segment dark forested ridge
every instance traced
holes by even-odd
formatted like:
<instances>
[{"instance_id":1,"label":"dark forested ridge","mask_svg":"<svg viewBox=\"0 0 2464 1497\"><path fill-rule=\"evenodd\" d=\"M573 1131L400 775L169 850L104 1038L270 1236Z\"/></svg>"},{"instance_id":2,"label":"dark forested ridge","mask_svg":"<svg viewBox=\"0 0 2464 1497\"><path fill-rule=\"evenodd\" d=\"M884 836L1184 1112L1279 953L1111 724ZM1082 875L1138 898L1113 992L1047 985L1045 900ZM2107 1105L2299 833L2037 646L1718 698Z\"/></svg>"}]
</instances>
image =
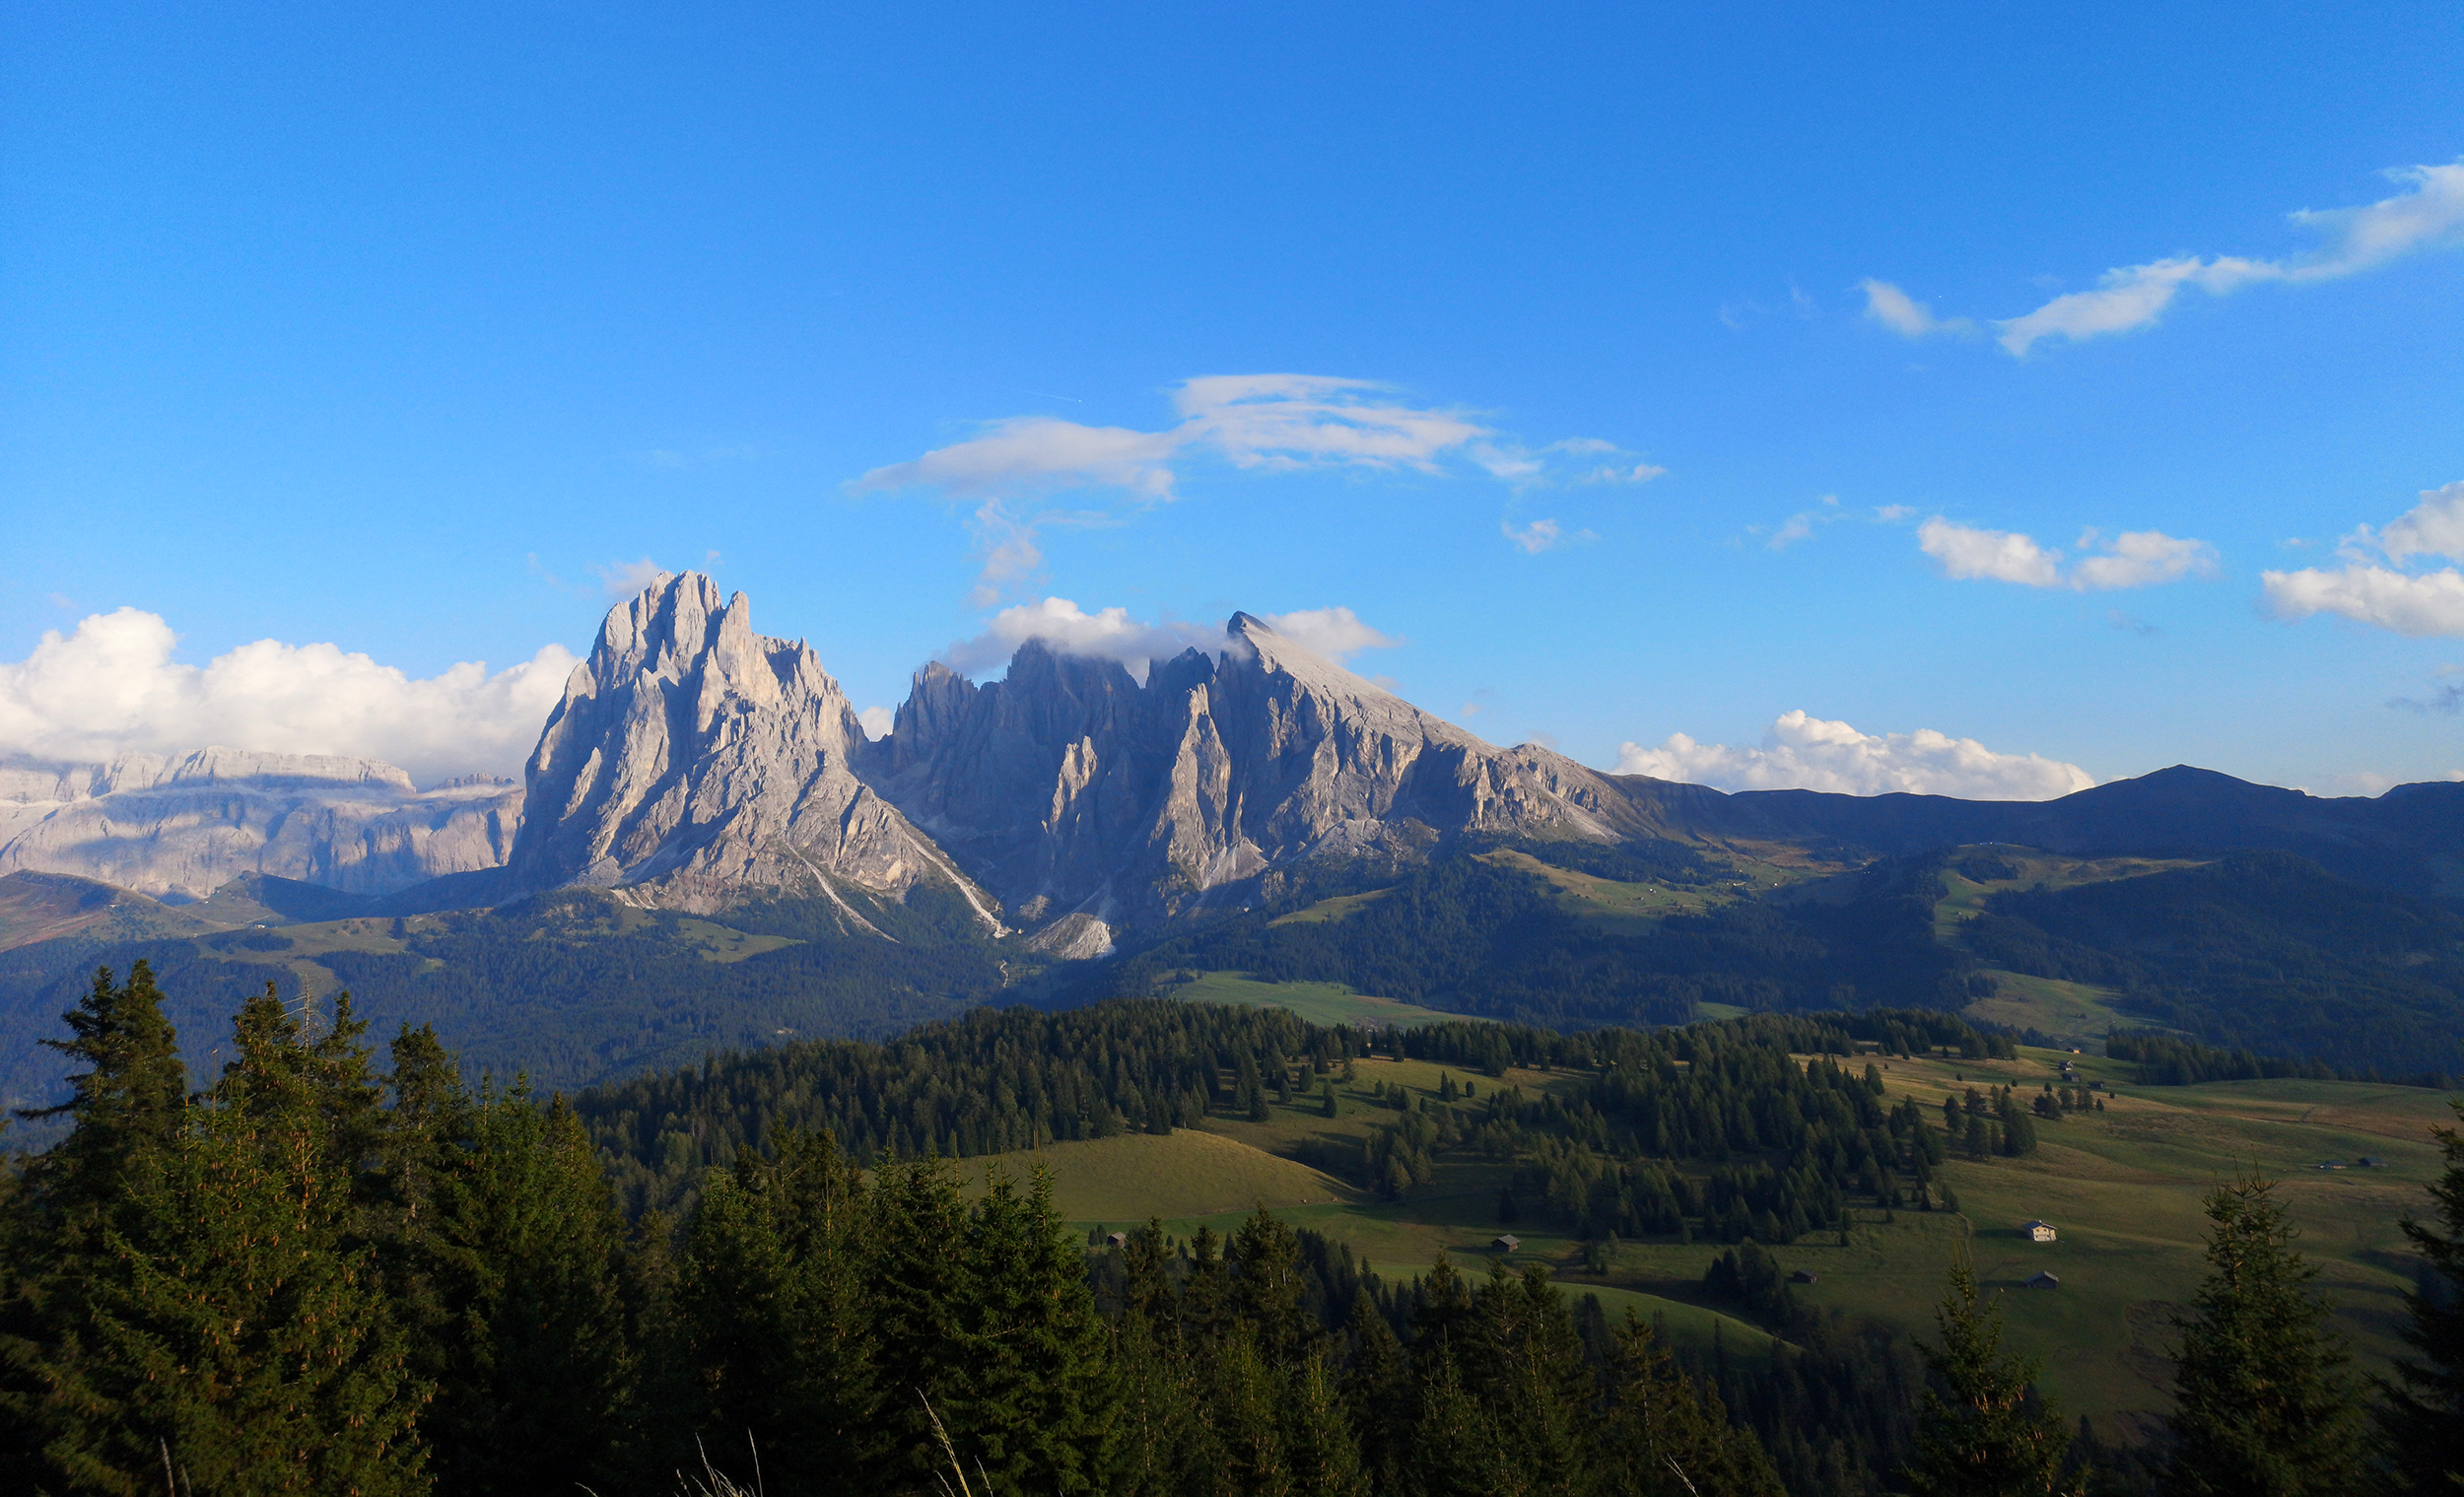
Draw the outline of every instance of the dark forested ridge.
<instances>
[{"instance_id":1,"label":"dark forested ridge","mask_svg":"<svg viewBox=\"0 0 2464 1497\"><path fill-rule=\"evenodd\" d=\"M381 1027L433 1025L474 1071L526 1075L543 1090L565 1089L801 1035L882 1037L997 997L1005 980L995 948L967 934L965 921L923 890L914 907L873 908L868 917L900 939L846 935L827 902L769 902L732 913L718 937L773 936L776 950L717 951L674 913L633 910L596 891L567 891L487 910L277 928L242 927L195 938L101 943L73 938L0 950L0 1104L22 1106L55 1100L62 1062L34 1044L77 997L95 967L147 961L164 982L173 1021L191 1037L190 1063L209 1075L215 1036L237 1002L271 980L296 1005L305 980L322 995L347 987L363 1015Z\"/></svg>"},{"instance_id":2,"label":"dark forested ridge","mask_svg":"<svg viewBox=\"0 0 2464 1497\"><path fill-rule=\"evenodd\" d=\"M2399 1076L2464 1074L2464 915L2436 902L2340 879L2312 861L2284 852L2251 852L2200 866L2059 890L2016 890L1994 896L1983 914L1961 926L1961 940L1978 958L2013 971L2116 987L2121 1008L2212 1043L2274 1057L2307 1057L2344 1069Z\"/></svg>"},{"instance_id":3,"label":"dark forested ridge","mask_svg":"<svg viewBox=\"0 0 2464 1497\"><path fill-rule=\"evenodd\" d=\"M1974 959L1934 940L1932 908L1941 888L1932 862L1888 859L1862 875L1857 898L1845 903L1775 904L1739 898L1697 914L1668 915L1647 931L1621 930L1567 910L1544 878L1515 867L1464 855L1409 872L1339 920L1279 921L1299 901L1291 897L1202 930L1171 937L1085 977L1081 990L1099 995L1142 994L1177 970L1238 970L1264 981L1318 980L1433 1007L1549 1026L1686 1022L1703 1001L1760 1010L1811 1010L1851 1005L1955 1008L1968 1001ZM1525 845L1533 855L1586 872L1594 860L1575 844Z\"/></svg>"},{"instance_id":4,"label":"dark forested ridge","mask_svg":"<svg viewBox=\"0 0 2464 1497\"><path fill-rule=\"evenodd\" d=\"M1285 1012L1152 1000L1122 1000L1053 1014L1019 1007L926 1026L887 1045L836 1042L781 1046L583 1092L573 1107L603 1151L629 1212L689 1201L704 1175L790 1130L830 1131L857 1161L924 1155L963 1157L1028 1148L1036 1142L1194 1125L1209 1115L1249 1116L1271 1087L1316 1091L1316 1075L1375 1051L1458 1064L1472 1077L1538 1065L1579 1076L1579 1084L1533 1097L1510 1085L1428 1106L1399 1094L1397 1114L1355 1153L1306 1152L1305 1161L1396 1196L1428 1180L1434 1157L1456 1149L1517 1163L1517 1191L1536 1220L1556 1220L1587 1233L1783 1242L1840 1221L1849 1199L1929 1209L1942 1199L1932 1172L1949 1149L2024 1154L2034 1148L2034 1123L2008 1092L1976 1094L1952 1123L1882 1106L1878 1078L1803 1055L1846 1056L1871 1044L1894 1053L2008 1054L2009 1042L1941 1013L1902 1011L1756 1017L1652 1034L1613 1029L1577 1033L1470 1022L1380 1033L1310 1025Z\"/></svg>"}]
</instances>

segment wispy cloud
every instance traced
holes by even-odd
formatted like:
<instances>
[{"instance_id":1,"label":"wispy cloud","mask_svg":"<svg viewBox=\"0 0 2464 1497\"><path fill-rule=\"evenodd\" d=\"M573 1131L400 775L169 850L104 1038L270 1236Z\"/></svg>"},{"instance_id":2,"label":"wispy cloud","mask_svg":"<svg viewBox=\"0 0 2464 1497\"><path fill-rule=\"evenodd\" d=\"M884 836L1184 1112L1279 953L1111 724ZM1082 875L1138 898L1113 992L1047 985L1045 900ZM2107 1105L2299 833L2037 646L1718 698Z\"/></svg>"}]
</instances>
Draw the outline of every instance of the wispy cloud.
<instances>
[{"instance_id":1,"label":"wispy cloud","mask_svg":"<svg viewBox=\"0 0 2464 1497\"><path fill-rule=\"evenodd\" d=\"M599 578L602 590L608 598L618 600L632 597L650 585L661 574L661 569L647 556L635 561L592 565L591 571Z\"/></svg>"},{"instance_id":2,"label":"wispy cloud","mask_svg":"<svg viewBox=\"0 0 2464 1497\"><path fill-rule=\"evenodd\" d=\"M2430 695L2425 699L2406 697L2393 698L2387 704L2388 708L2422 714L2435 713L2454 715L2464 712L2464 666L2447 665L2438 668L2433 676Z\"/></svg>"},{"instance_id":3,"label":"wispy cloud","mask_svg":"<svg viewBox=\"0 0 2464 1497\"><path fill-rule=\"evenodd\" d=\"M986 604L1041 567L1040 533L1057 525L1118 523L1129 512L1174 500L1188 465L1205 458L1264 473L1339 469L1479 472L1521 488L1545 483L1640 483L1664 471L1642 461L1601 461L1631 456L1608 442L1581 438L1529 448L1466 411L1405 402L1375 381L1321 375L1272 374L1196 377L1172 394L1177 423L1161 431L1092 426L1039 415L989 422L978 435L905 462L872 469L847 486L856 494L925 488L979 504L973 520L985 565L977 601ZM1116 498L1094 510L1061 510L1045 503L1049 495L1109 490Z\"/></svg>"},{"instance_id":4,"label":"wispy cloud","mask_svg":"<svg viewBox=\"0 0 2464 1497\"><path fill-rule=\"evenodd\" d=\"M2405 189L2368 204L2329 210L2299 210L2288 216L2293 224L2319 238L2308 253L2278 259L2183 254L2108 269L2092 289L2057 296L2023 315L1993 321L1999 345L2014 356L2024 356L2045 339L2080 341L2142 329L2156 323L2186 287L2221 298L2259 284L2302 285L2338 279L2376 269L2416 252L2464 247L2464 159L2451 164L2391 169L2381 173ZM1859 284L1867 299L1865 316L1910 339L1972 332L1976 325L1964 317L1940 317L1890 282L1869 279Z\"/></svg>"},{"instance_id":5,"label":"wispy cloud","mask_svg":"<svg viewBox=\"0 0 2464 1497\"><path fill-rule=\"evenodd\" d=\"M2079 591L2120 590L2217 575L2215 548L2205 541L2172 537L2158 531L2125 532L2103 541L2093 529L2084 532L2077 545L2088 553L2066 572L2062 550L2044 547L2027 534L1964 526L1936 515L1918 526L1919 549L1935 560L1946 577L1955 579L1987 579L2044 588L2066 586Z\"/></svg>"},{"instance_id":6,"label":"wispy cloud","mask_svg":"<svg viewBox=\"0 0 2464 1497\"><path fill-rule=\"evenodd\" d=\"M2321 236L2322 242L2308 254L2278 260L2221 256L2177 256L2106 270L2095 289L2059 296L2022 316L1996 322L2001 346L2015 355L2025 355L2037 342L2053 337L2076 341L2139 329L2156 323L2185 286L2222 297L2260 283L2305 284L2337 279L2374 269L2415 252L2464 245L2464 160L2450 165L2396 169L2383 173L2409 189L2367 205L2330 210L2301 210L2290 215L2293 222Z\"/></svg>"},{"instance_id":7,"label":"wispy cloud","mask_svg":"<svg viewBox=\"0 0 2464 1497\"><path fill-rule=\"evenodd\" d=\"M2327 612L2410 637L2464 636L2464 572L2452 565L2433 571L2420 570L2420 559L2464 562L2464 480L2420 493L2420 504L2379 530L2362 524L2339 543L2346 567L2262 573L2263 600L2275 615L2291 622Z\"/></svg>"},{"instance_id":8,"label":"wispy cloud","mask_svg":"<svg viewBox=\"0 0 2464 1497\"><path fill-rule=\"evenodd\" d=\"M1567 531L1556 518L1539 518L1519 527L1508 521L1501 521L1500 530L1510 542L1527 554L1534 554L1570 545L1590 544L1598 539L1597 534L1589 529Z\"/></svg>"},{"instance_id":9,"label":"wispy cloud","mask_svg":"<svg viewBox=\"0 0 2464 1497\"><path fill-rule=\"evenodd\" d=\"M2035 755L1997 753L1973 739L1955 738L1928 728L1902 734L1866 734L1844 721L1817 719L1799 710L1779 715L1757 748L1700 743L1679 732L1656 747L1624 743L1615 772L1710 785L1729 790L1800 788L1863 795L1904 792L1985 799L2038 800L2091 787L2095 781L2081 767Z\"/></svg>"},{"instance_id":10,"label":"wispy cloud","mask_svg":"<svg viewBox=\"0 0 2464 1497\"><path fill-rule=\"evenodd\" d=\"M1865 316L1911 340L1941 335L1967 335L1975 332L1975 324L1965 317L1938 318L1927 306L1916 302L1895 285L1870 278L1858 284L1866 297Z\"/></svg>"}]
</instances>

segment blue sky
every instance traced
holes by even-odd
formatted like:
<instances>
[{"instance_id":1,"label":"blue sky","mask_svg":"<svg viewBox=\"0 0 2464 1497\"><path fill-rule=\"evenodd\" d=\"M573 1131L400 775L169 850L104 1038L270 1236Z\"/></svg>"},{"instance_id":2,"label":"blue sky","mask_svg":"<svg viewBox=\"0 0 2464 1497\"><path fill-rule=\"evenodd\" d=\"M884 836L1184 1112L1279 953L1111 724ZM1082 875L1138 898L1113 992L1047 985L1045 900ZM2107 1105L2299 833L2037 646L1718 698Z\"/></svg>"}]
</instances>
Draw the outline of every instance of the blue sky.
<instances>
[{"instance_id":1,"label":"blue sky","mask_svg":"<svg viewBox=\"0 0 2464 1497\"><path fill-rule=\"evenodd\" d=\"M1287 617L1406 696L1502 743L1542 736L1581 760L1724 782L2035 794L2185 761L2335 794L2464 773L2464 35L2448 6L1717 8L944 7L930 12L498 4L485 7L11 7L0 142L0 750L60 756L213 739L393 756L423 774L518 764L547 682L639 564L703 568L752 597L757 628L811 639L859 706L893 705L927 655L986 661L1024 630L1118 649L1216 626L1233 607Z\"/></svg>"}]
</instances>

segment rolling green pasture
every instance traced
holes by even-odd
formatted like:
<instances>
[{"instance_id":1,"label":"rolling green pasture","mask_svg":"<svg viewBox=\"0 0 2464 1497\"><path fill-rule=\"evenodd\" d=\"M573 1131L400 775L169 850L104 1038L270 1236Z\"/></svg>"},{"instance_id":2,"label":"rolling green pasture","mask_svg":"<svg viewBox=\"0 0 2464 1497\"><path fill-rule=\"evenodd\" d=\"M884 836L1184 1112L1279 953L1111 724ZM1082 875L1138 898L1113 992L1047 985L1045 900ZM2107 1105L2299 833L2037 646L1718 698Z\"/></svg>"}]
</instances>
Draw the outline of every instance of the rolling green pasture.
<instances>
[{"instance_id":1,"label":"rolling green pasture","mask_svg":"<svg viewBox=\"0 0 2464 1497\"><path fill-rule=\"evenodd\" d=\"M1434 1010L1384 997L1354 992L1343 985L1318 982L1263 983L1237 972L1208 972L1170 990L1173 997L1189 1001L1214 1002L1254 1007L1282 1007L1310 1022L1324 1026L1343 1024L1405 1027L1476 1017Z\"/></svg>"},{"instance_id":2,"label":"rolling green pasture","mask_svg":"<svg viewBox=\"0 0 2464 1497\"><path fill-rule=\"evenodd\" d=\"M1169 1135L1134 1133L1100 1139L1049 1143L1033 1150L963 1161L960 1168L969 1192L980 1191L992 1168L1004 1168L1020 1179L1039 1167L1051 1175L1058 1208L1073 1222L1124 1224L1160 1216L1173 1220L1254 1212L1261 1205L1276 1210L1349 1202L1359 1196L1350 1187L1312 1168L1205 1130L1177 1129Z\"/></svg>"},{"instance_id":3,"label":"rolling green pasture","mask_svg":"<svg viewBox=\"0 0 2464 1497\"><path fill-rule=\"evenodd\" d=\"M2110 1434L2165 1407L2172 1313L2190 1299L2205 1269L2202 1197L2217 1183L2253 1168L2276 1179L2341 1328L2370 1371L2401 1350L2395 1334L2412 1269L2396 1221L2422 1206L2438 1158L2427 1129L2453 1118L2438 1095L2407 1087L2289 1080L2138 1088L2121 1061L2070 1055L2083 1077L2111 1079L2121 1090L2105 1111L2040 1123L2041 1150L2030 1159L1950 1163L1943 1175L1962 1205L1958 1213L1856 1210L1846 1245L1824 1232L1773 1251L1783 1269L1813 1271L1818 1282L1795 1291L1814 1306L1870 1315L1905 1331L1926 1335L1955 1243L1968 1243L1984 1287L2004 1304L2014 1345L2046 1360L2043 1385L2072 1417L2086 1412ZM1080 1226L1126 1227L1158 1215L1180 1237L1205 1224L1226 1232L1260 1203L1347 1245L1389 1276L1418 1274L1441 1252L1468 1273L1484 1274L1500 1230L1523 1239L1510 1262L1545 1262L1569 1294L1599 1291L1611 1313L1667 1314L1673 1333L1758 1341L1762 1335L1704 1300L1698 1284L1719 1246L1661 1242L1621 1243L1606 1275L1583 1270L1581 1242L1530 1219L1502 1228L1494 1215L1506 1165L1459 1152L1441 1159L1436 1180L1402 1202L1383 1202L1330 1181L1315 1204L1283 1204L1305 1186L1255 1161L1300 1170L1287 1156L1305 1140L1351 1146L1392 1116L1369 1095L1378 1080L1433 1095L1447 1069L1431 1062L1376 1058L1355 1063L1356 1081L1337 1084L1338 1116L1325 1119L1314 1095L1273 1107L1267 1123L1212 1118L1203 1132L1061 1146L1088 1151L1064 1182L1063 1210ZM2016 1084L2030 1092L2058 1073L2061 1051L2023 1049L2015 1061L1880 1060L1891 1099L1911 1094L1930 1108L1969 1084ZM1571 1084L1573 1076L1516 1070L1502 1081L1454 1071L1457 1083L1520 1085L1528 1092ZM2041 1216L2060 1232L2055 1244L2027 1243L2018 1224ZM2063 1280L2054 1291L2019 1287L2040 1268ZM2358 1168L2363 1154L2385 1161L2383 1169Z\"/></svg>"},{"instance_id":4,"label":"rolling green pasture","mask_svg":"<svg viewBox=\"0 0 2464 1497\"><path fill-rule=\"evenodd\" d=\"M1556 867L1521 851L1503 850L1477 854L1483 861L1538 876L1557 889L1560 904L1571 915L1622 933L1640 933L1672 914L1697 914L1717 904L1733 903L1737 896L1730 890L1711 886L1619 881Z\"/></svg>"}]
</instances>

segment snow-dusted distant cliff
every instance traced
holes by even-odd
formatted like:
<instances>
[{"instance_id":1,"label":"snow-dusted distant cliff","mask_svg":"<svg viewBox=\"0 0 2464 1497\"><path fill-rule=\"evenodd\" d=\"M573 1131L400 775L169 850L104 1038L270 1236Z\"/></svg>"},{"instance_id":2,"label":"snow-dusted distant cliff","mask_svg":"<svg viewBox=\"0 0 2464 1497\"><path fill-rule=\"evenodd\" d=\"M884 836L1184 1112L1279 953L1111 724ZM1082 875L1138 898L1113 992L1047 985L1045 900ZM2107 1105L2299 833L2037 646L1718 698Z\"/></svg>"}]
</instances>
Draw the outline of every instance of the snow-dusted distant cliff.
<instances>
[{"instance_id":1,"label":"snow-dusted distant cliff","mask_svg":"<svg viewBox=\"0 0 2464 1497\"><path fill-rule=\"evenodd\" d=\"M25 870L75 874L160 897L200 900L234 877L259 872L359 893L385 893L444 874L497 866L506 859L520 824L523 789L510 783L476 776L423 792L396 767L374 760L207 748L184 756L133 754L103 764L47 764L21 759L0 761L0 873Z\"/></svg>"}]
</instances>

